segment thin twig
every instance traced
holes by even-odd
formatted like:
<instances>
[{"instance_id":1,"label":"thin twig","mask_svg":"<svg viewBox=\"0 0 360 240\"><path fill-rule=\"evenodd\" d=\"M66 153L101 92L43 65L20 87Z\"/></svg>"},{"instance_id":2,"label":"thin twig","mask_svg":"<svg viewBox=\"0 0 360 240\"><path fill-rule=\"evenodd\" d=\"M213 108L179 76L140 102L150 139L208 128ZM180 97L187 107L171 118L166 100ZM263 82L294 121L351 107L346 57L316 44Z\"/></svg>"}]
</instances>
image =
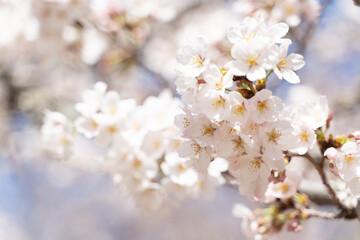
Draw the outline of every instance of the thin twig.
<instances>
[{"instance_id":1,"label":"thin twig","mask_svg":"<svg viewBox=\"0 0 360 240\"><path fill-rule=\"evenodd\" d=\"M323 168L324 164L324 162L326 158L327 157L323 156L322 157L320 161L320 167Z\"/></svg>"},{"instance_id":2,"label":"thin twig","mask_svg":"<svg viewBox=\"0 0 360 240\"><path fill-rule=\"evenodd\" d=\"M304 210L300 210L308 216L306 217L314 217L326 219L335 219L339 218L339 214L337 214L329 212L323 212L312 209L302 209Z\"/></svg>"},{"instance_id":3,"label":"thin twig","mask_svg":"<svg viewBox=\"0 0 360 240\"><path fill-rule=\"evenodd\" d=\"M355 210L354 209L348 210L343 210L339 213L337 214L329 212L323 212L312 209L301 209L302 212L306 214L308 218L313 217L321 218L326 219L345 219L350 220L357 219L357 215Z\"/></svg>"}]
</instances>

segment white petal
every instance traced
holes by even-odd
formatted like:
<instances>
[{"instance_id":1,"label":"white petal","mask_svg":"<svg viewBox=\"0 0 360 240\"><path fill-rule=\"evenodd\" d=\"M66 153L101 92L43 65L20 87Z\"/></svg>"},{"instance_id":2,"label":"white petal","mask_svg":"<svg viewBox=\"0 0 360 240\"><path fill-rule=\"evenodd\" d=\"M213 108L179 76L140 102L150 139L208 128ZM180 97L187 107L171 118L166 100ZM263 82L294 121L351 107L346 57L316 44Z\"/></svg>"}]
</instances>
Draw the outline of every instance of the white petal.
<instances>
[{"instance_id":1,"label":"white petal","mask_svg":"<svg viewBox=\"0 0 360 240\"><path fill-rule=\"evenodd\" d=\"M280 70L284 79L290 83L295 84L299 83L300 81L300 79L298 75L293 71L289 69L285 68L284 68Z\"/></svg>"}]
</instances>

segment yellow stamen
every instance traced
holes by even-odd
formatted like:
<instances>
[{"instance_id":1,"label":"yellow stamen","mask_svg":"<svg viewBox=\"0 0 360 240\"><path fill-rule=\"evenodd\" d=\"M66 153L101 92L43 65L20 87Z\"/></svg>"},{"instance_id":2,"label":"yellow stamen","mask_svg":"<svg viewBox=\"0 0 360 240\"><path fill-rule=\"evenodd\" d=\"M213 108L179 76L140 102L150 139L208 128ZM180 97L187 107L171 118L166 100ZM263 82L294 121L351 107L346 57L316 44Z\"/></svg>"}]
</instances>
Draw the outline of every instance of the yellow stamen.
<instances>
[{"instance_id":1,"label":"yellow stamen","mask_svg":"<svg viewBox=\"0 0 360 240\"><path fill-rule=\"evenodd\" d=\"M191 60L191 65L202 65L204 61L205 60L197 55L194 55Z\"/></svg>"},{"instance_id":2,"label":"yellow stamen","mask_svg":"<svg viewBox=\"0 0 360 240\"><path fill-rule=\"evenodd\" d=\"M214 109L223 108L225 104L225 99L220 96L220 97L217 98L212 101L212 105L216 108Z\"/></svg>"},{"instance_id":3,"label":"yellow stamen","mask_svg":"<svg viewBox=\"0 0 360 240\"><path fill-rule=\"evenodd\" d=\"M279 191L283 193L287 192L289 189L290 188L288 184L286 183L281 183L279 187Z\"/></svg>"},{"instance_id":4,"label":"yellow stamen","mask_svg":"<svg viewBox=\"0 0 360 240\"><path fill-rule=\"evenodd\" d=\"M237 152L238 151L243 150L244 146L244 144L242 140L234 140L232 141L234 146L233 149L233 151Z\"/></svg>"},{"instance_id":5,"label":"yellow stamen","mask_svg":"<svg viewBox=\"0 0 360 240\"><path fill-rule=\"evenodd\" d=\"M133 163L133 166L136 168L138 168L142 166L142 161L141 161L137 159L135 159Z\"/></svg>"},{"instance_id":6,"label":"yellow stamen","mask_svg":"<svg viewBox=\"0 0 360 240\"><path fill-rule=\"evenodd\" d=\"M269 136L269 141L271 141L275 143L277 143L281 135L282 135L280 131L274 129L269 133L266 134Z\"/></svg>"},{"instance_id":7,"label":"yellow stamen","mask_svg":"<svg viewBox=\"0 0 360 240\"><path fill-rule=\"evenodd\" d=\"M244 104L241 104L234 107L233 115L236 115L234 116L239 117L243 115L245 110L245 108Z\"/></svg>"},{"instance_id":8,"label":"yellow stamen","mask_svg":"<svg viewBox=\"0 0 360 240\"><path fill-rule=\"evenodd\" d=\"M178 167L178 169L181 173L182 172L186 171L186 169L181 163Z\"/></svg>"},{"instance_id":9,"label":"yellow stamen","mask_svg":"<svg viewBox=\"0 0 360 240\"><path fill-rule=\"evenodd\" d=\"M249 166L252 170L256 172L260 170L262 163L263 163L260 157L255 157L249 164Z\"/></svg>"},{"instance_id":10,"label":"yellow stamen","mask_svg":"<svg viewBox=\"0 0 360 240\"><path fill-rule=\"evenodd\" d=\"M196 155L200 154L203 150L203 149L200 145L196 143L192 143L191 146L195 154Z\"/></svg>"},{"instance_id":11,"label":"yellow stamen","mask_svg":"<svg viewBox=\"0 0 360 240\"><path fill-rule=\"evenodd\" d=\"M111 107L110 109L110 113L111 115L115 115L117 111L117 108L115 107Z\"/></svg>"},{"instance_id":12,"label":"yellow stamen","mask_svg":"<svg viewBox=\"0 0 360 240\"><path fill-rule=\"evenodd\" d=\"M239 134L239 131L237 129L233 128L229 128L228 133L229 136L235 136Z\"/></svg>"},{"instance_id":13,"label":"yellow stamen","mask_svg":"<svg viewBox=\"0 0 360 240\"><path fill-rule=\"evenodd\" d=\"M248 41L254 38L255 37L255 33L248 33L244 35L244 39L247 41Z\"/></svg>"},{"instance_id":14,"label":"yellow stamen","mask_svg":"<svg viewBox=\"0 0 360 240\"><path fill-rule=\"evenodd\" d=\"M355 159L353 155L351 154L346 154L345 157L345 161L348 165L352 165Z\"/></svg>"},{"instance_id":15,"label":"yellow stamen","mask_svg":"<svg viewBox=\"0 0 360 240\"><path fill-rule=\"evenodd\" d=\"M108 130L110 133L114 133L117 132L117 128L114 126L108 126Z\"/></svg>"},{"instance_id":16,"label":"yellow stamen","mask_svg":"<svg viewBox=\"0 0 360 240\"><path fill-rule=\"evenodd\" d=\"M180 140L176 140L174 143L173 147L175 148L173 149L176 149L180 146L181 142Z\"/></svg>"},{"instance_id":17,"label":"yellow stamen","mask_svg":"<svg viewBox=\"0 0 360 240\"><path fill-rule=\"evenodd\" d=\"M190 125L190 120L189 122L188 118L184 118L183 121L183 127L186 128Z\"/></svg>"},{"instance_id":18,"label":"yellow stamen","mask_svg":"<svg viewBox=\"0 0 360 240\"><path fill-rule=\"evenodd\" d=\"M63 145L67 145L71 142L69 140L66 136L62 136L60 139L60 143Z\"/></svg>"},{"instance_id":19,"label":"yellow stamen","mask_svg":"<svg viewBox=\"0 0 360 240\"><path fill-rule=\"evenodd\" d=\"M287 65L287 59L285 56L280 62L278 65L280 65L280 67L286 67Z\"/></svg>"},{"instance_id":20,"label":"yellow stamen","mask_svg":"<svg viewBox=\"0 0 360 240\"><path fill-rule=\"evenodd\" d=\"M309 136L308 133L304 132L300 135L300 139L305 142L307 142L309 140Z\"/></svg>"},{"instance_id":21,"label":"yellow stamen","mask_svg":"<svg viewBox=\"0 0 360 240\"><path fill-rule=\"evenodd\" d=\"M294 6L293 6L289 4L290 5L286 5L284 11L285 9L285 13L288 15L291 15L295 13L295 10Z\"/></svg>"},{"instance_id":22,"label":"yellow stamen","mask_svg":"<svg viewBox=\"0 0 360 240\"><path fill-rule=\"evenodd\" d=\"M206 126L201 129L201 132L202 136L209 136L213 135L213 133L214 129L209 125L210 126Z\"/></svg>"},{"instance_id":23,"label":"yellow stamen","mask_svg":"<svg viewBox=\"0 0 360 240\"><path fill-rule=\"evenodd\" d=\"M217 82L216 81L215 87L217 90L221 90L223 87L223 80L221 77L221 80Z\"/></svg>"},{"instance_id":24,"label":"yellow stamen","mask_svg":"<svg viewBox=\"0 0 360 240\"><path fill-rule=\"evenodd\" d=\"M93 127L97 128L99 126L97 122L93 120L92 119L91 125L92 123Z\"/></svg>"},{"instance_id":25,"label":"yellow stamen","mask_svg":"<svg viewBox=\"0 0 360 240\"><path fill-rule=\"evenodd\" d=\"M253 55L250 55L245 61L249 66L253 66L257 65L257 63L258 57Z\"/></svg>"},{"instance_id":26,"label":"yellow stamen","mask_svg":"<svg viewBox=\"0 0 360 240\"><path fill-rule=\"evenodd\" d=\"M223 68L219 68L220 72L222 75L223 78L228 72L229 70L229 68L221 67Z\"/></svg>"},{"instance_id":27,"label":"yellow stamen","mask_svg":"<svg viewBox=\"0 0 360 240\"><path fill-rule=\"evenodd\" d=\"M161 141L159 140L155 140L153 143L153 145L154 149L158 149L161 145Z\"/></svg>"},{"instance_id":28,"label":"yellow stamen","mask_svg":"<svg viewBox=\"0 0 360 240\"><path fill-rule=\"evenodd\" d=\"M267 104L267 101L259 101L257 107L260 112L263 113L269 110L269 108Z\"/></svg>"},{"instance_id":29,"label":"yellow stamen","mask_svg":"<svg viewBox=\"0 0 360 240\"><path fill-rule=\"evenodd\" d=\"M254 123L251 123L249 126L249 130L252 131L256 131L258 128L258 124Z\"/></svg>"}]
</instances>

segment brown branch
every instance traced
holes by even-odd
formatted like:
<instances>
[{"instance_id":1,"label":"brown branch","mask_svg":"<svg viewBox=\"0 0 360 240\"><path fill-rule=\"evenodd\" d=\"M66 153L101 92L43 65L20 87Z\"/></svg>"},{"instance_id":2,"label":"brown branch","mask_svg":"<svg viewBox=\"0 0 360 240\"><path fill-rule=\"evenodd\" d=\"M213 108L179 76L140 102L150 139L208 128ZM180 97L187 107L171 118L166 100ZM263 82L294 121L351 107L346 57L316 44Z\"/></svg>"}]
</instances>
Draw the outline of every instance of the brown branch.
<instances>
[{"instance_id":1,"label":"brown branch","mask_svg":"<svg viewBox=\"0 0 360 240\"><path fill-rule=\"evenodd\" d=\"M324 164L326 157L324 156L323 155L320 161L320 167L323 169Z\"/></svg>"}]
</instances>

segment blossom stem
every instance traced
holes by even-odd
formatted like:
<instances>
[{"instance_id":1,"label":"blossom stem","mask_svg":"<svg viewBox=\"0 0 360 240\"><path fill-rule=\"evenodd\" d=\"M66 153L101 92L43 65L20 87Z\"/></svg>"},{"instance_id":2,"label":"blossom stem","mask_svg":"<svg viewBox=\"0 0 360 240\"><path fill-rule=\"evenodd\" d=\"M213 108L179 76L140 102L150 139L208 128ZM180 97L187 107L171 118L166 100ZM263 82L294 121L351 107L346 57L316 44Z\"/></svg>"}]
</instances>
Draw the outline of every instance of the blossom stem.
<instances>
[{"instance_id":1,"label":"blossom stem","mask_svg":"<svg viewBox=\"0 0 360 240\"><path fill-rule=\"evenodd\" d=\"M324 162L326 158L327 157L323 156L322 157L320 161L320 167L323 168Z\"/></svg>"},{"instance_id":2,"label":"blossom stem","mask_svg":"<svg viewBox=\"0 0 360 240\"><path fill-rule=\"evenodd\" d=\"M265 80L267 80L269 76L273 73L273 69L272 71L271 69L265 78Z\"/></svg>"}]
</instances>

